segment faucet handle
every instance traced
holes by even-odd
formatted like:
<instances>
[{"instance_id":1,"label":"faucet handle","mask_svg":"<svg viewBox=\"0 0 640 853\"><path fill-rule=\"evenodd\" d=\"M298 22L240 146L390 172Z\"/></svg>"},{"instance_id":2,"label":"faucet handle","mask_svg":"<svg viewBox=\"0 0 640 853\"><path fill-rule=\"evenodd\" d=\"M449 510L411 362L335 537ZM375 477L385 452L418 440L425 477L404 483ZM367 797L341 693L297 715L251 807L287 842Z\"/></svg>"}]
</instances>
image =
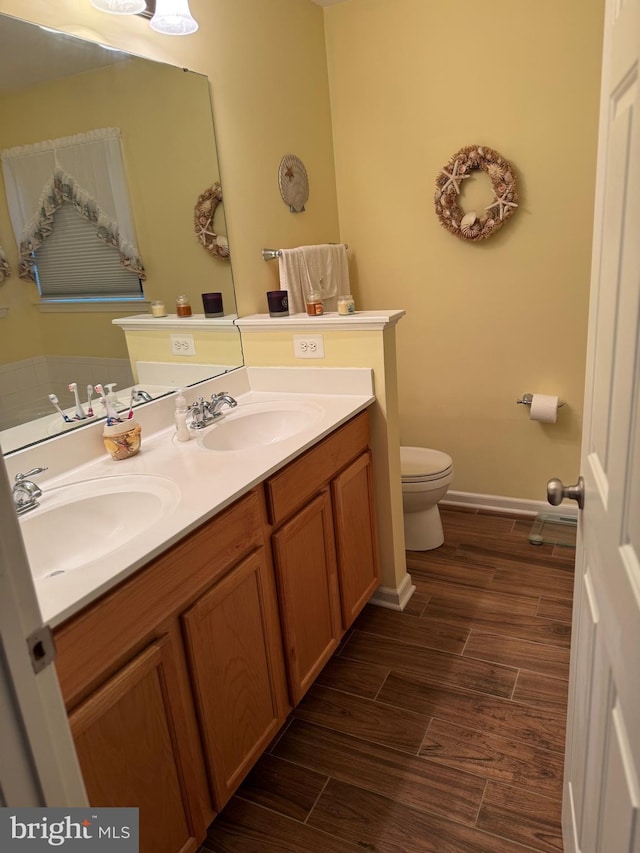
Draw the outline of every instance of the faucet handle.
<instances>
[{"instance_id":1,"label":"faucet handle","mask_svg":"<svg viewBox=\"0 0 640 853\"><path fill-rule=\"evenodd\" d=\"M15 482L20 482L42 473L49 469L46 467L36 467L25 473L17 473L15 476Z\"/></svg>"}]
</instances>

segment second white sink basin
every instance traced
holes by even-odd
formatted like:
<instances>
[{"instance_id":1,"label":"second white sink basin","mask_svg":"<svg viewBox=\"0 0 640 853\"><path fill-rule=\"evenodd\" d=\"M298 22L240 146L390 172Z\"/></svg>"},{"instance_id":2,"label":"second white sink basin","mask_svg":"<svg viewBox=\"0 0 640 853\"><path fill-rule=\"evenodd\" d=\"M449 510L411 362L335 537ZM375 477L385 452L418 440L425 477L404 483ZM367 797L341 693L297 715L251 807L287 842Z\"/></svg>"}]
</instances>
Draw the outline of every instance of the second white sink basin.
<instances>
[{"instance_id":1,"label":"second white sink basin","mask_svg":"<svg viewBox=\"0 0 640 853\"><path fill-rule=\"evenodd\" d=\"M283 400L284 401L261 403L247 403L225 413L224 418L204 430L198 441L204 449L218 452L241 451L265 446L286 440L302 432L313 425L322 416L324 409L320 406L307 401Z\"/></svg>"},{"instance_id":2,"label":"second white sink basin","mask_svg":"<svg viewBox=\"0 0 640 853\"><path fill-rule=\"evenodd\" d=\"M142 534L174 510L180 499L180 489L174 482L164 477L144 474L132 474L81 481L43 491L39 507L20 516L20 525L33 577L38 581L87 566L96 561L102 559Z\"/></svg>"}]
</instances>

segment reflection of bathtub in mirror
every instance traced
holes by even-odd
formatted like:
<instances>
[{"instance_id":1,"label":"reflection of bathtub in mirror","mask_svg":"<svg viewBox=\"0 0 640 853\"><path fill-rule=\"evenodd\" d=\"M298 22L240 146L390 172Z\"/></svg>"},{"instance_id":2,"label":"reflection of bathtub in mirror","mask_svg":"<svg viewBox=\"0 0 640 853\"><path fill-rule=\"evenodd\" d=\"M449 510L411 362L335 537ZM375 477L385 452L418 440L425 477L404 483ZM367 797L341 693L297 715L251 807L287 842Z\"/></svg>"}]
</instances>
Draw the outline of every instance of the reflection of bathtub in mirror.
<instances>
[{"instance_id":1,"label":"reflection of bathtub in mirror","mask_svg":"<svg viewBox=\"0 0 640 853\"><path fill-rule=\"evenodd\" d=\"M236 368L238 366L203 364L178 365L171 363L149 362L137 362L135 366L138 379L137 385L114 389L115 409L121 415L129 410L132 386L145 392L154 400L179 388L193 385ZM66 422L48 400L43 401L41 411L51 410L50 412L5 429L0 429L0 449L3 454L11 453L22 448L102 420L106 418L106 413L99 397L94 394L92 401L93 416L80 420L75 419L75 404L69 404L70 393L59 399L61 409L72 421ZM87 401L86 394L80 393L80 400L83 410L87 412ZM149 401L140 400L134 403L134 410Z\"/></svg>"},{"instance_id":2,"label":"reflection of bathtub in mirror","mask_svg":"<svg viewBox=\"0 0 640 853\"><path fill-rule=\"evenodd\" d=\"M80 420L75 419L76 410L74 405L61 405L62 410L72 421L67 423L58 412L53 410L53 405L47 401L52 413L0 431L0 445L4 454L9 453L23 447L64 433L70 430L94 423L106 417L105 409L99 398L94 395L92 402L93 416ZM114 406L119 415L126 417L130 403L131 387L114 390L115 401ZM172 386L162 385L135 386L147 392L153 400L176 389ZM86 395L82 395L81 403L83 410L87 411ZM140 406L143 402L136 402L133 407Z\"/></svg>"}]
</instances>

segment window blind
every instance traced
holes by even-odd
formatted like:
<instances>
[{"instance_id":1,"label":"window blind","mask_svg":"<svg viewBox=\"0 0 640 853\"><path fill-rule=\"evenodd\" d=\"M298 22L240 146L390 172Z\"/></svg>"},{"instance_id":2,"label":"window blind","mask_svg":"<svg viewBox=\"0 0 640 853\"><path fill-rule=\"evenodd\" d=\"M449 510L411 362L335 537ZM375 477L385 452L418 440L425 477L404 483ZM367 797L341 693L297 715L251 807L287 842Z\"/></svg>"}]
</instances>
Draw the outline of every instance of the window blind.
<instances>
[{"instance_id":1,"label":"window blind","mask_svg":"<svg viewBox=\"0 0 640 853\"><path fill-rule=\"evenodd\" d=\"M54 215L53 231L36 252L36 275L40 294L43 299L71 299L80 300L136 298L143 299L142 284L136 273L123 268L120 263L118 250L97 238L95 224L78 214L72 204L64 202Z\"/></svg>"}]
</instances>

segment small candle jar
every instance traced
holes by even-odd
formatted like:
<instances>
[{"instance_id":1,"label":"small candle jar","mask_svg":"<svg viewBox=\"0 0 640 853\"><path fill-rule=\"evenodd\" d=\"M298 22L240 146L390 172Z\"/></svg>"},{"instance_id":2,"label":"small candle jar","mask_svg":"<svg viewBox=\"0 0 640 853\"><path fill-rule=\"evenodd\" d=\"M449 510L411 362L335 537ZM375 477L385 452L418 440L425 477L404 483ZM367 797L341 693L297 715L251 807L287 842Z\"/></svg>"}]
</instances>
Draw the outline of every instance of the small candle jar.
<instances>
[{"instance_id":1,"label":"small candle jar","mask_svg":"<svg viewBox=\"0 0 640 853\"><path fill-rule=\"evenodd\" d=\"M350 295L343 295L338 297L337 306L338 314L345 316L351 315L355 313L355 305L353 297Z\"/></svg>"},{"instance_id":2,"label":"small candle jar","mask_svg":"<svg viewBox=\"0 0 640 853\"><path fill-rule=\"evenodd\" d=\"M311 291L306 295L305 302L307 315L312 316L318 316L324 314L324 307L319 293L315 291Z\"/></svg>"},{"instance_id":3,"label":"small candle jar","mask_svg":"<svg viewBox=\"0 0 640 853\"><path fill-rule=\"evenodd\" d=\"M284 290L278 290L274 291L269 291L266 293L269 313L271 317L288 316L289 314L288 301L288 291Z\"/></svg>"},{"instance_id":4,"label":"small candle jar","mask_svg":"<svg viewBox=\"0 0 640 853\"><path fill-rule=\"evenodd\" d=\"M212 318L224 316L223 301L222 293L216 292L202 294L201 293L205 317Z\"/></svg>"},{"instance_id":5,"label":"small candle jar","mask_svg":"<svg viewBox=\"0 0 640 853\"><path fill-rule=\"evenodd\" d=\"M186 295L180 295L176 297L176 313L178 317L188 317L192 316L192 310L191 305L189 299Z\"/></svg>"},{"instance_id":6,"label":"small candle jar","mask_svg":"<svg viewBox=\"0 0 640 853\"><path fill-rule=\"evenodd\" d=\"M163 301L152 301L150 304L151 313L153 317L166 317L167 315L165 305Z\"/></svg>"}]
</instances>

